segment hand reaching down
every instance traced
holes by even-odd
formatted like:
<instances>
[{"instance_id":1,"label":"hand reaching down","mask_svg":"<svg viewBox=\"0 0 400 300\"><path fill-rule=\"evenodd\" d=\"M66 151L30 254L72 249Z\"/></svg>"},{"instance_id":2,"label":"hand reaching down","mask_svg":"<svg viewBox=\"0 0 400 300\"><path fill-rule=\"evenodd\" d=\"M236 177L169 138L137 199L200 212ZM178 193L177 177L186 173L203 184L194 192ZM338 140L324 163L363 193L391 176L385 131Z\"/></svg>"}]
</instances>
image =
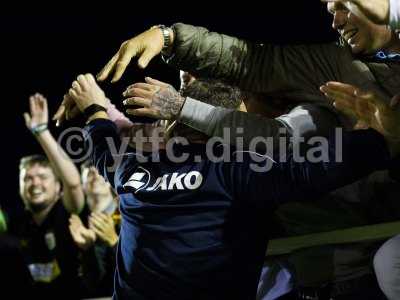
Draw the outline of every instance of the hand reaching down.
<instances>
[{"instance_id":1,"label":"hand reaching down","mask_svg":"<svg viewBox=\"0 0 400 300\"><path fill-rule=\"evenodd\" d=\"M137 58L139 67L143 69L147 67L148 63L157 55L161 53L164 43L162 32L159 28L154 27L124 42L117 52L99 73L96 78L100 81L103 81L113 73L114 73L111 82L116 82L121 78L132 58ZM171 42L173 39L173 35L171 31Z\"/></svg>"},{"instance_id":2,"label":"hand reaching down","mask_svg":"<svg viewBox=\"0 0 400 300\"><path fill-rule=\"evenodd\" d=\"M126 113L131 115L148 117L167 120L175 120L179 115L185 101L185 98L181 96L179 92L175 90L173 86L163 82L148 77L145 79L147 83L136 83L128 87L123 94L126 97L130 97L123 101L124 105L135 105L142 106L142 108L132 109L127 109Z\"/></svg>"}]
</instances>

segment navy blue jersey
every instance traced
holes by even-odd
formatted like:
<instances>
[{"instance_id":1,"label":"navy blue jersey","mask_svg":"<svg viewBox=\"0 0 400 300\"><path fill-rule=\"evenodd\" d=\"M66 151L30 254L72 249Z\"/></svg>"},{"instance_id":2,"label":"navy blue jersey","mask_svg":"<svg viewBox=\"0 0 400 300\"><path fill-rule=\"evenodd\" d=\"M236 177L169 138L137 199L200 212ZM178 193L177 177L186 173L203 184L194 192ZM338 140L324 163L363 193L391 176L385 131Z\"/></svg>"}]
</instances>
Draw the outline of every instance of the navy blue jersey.
<instances>
[{"instance_id":1,"label":"navy blue jersey","mask_svg":"<svg viewBox=\"0 0 400 300\"><path fill-rule=\"evenodd\" d=\"M177 158L184 154L189 156L181 163L172 162L162 150L159 154L159 162L142 162L147 154L133 153L116 154L112 149L120 149L121 143L113 123L107 120L94 120L86 128L86 139L92 147L92 158L98 170L113 186L120 198L120 209L122 216L120 236L117 252L117 265L115 281L115 299L208 299L254 299L268 240L270 215L278 205L284 202L312 198L351 182L377 169L384 168L389 158L385 142L381 135L372 130L355 131L343 134L342 149L339 159L344 162L335 162L336 145L333 139L329 145L329 162L296 162L289 153L284 163L272 162L272 158L268 158L261 163L256 163L250 153L239 153L230 148L226 149L231 162L209 160L206 155L206 145L174 146L173 153ZM261 172L254 167L265 165L268 160L271 165L270 170ZM218 157L225 147L221 145L213 147L214 156Z\"/></svg>"}]
</instances>

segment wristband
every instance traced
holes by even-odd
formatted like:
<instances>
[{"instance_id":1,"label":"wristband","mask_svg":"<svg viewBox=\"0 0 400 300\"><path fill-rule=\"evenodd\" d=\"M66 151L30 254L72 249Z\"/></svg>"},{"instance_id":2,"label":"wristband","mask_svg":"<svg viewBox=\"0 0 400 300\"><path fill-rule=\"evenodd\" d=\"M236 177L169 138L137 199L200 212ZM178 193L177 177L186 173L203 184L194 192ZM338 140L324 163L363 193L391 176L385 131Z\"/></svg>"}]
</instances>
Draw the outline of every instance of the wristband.
<instances>
[{"instance_id":1,"label":"wristband","mask_svg":"<svg viewBox=\"0 0 400 300\"><path fill-rule=\"evenodd\" d=\"M87 119L97 112L102 111L107 112L107 109L104 107L100 105L96 104L91 104L86 108L84 109L83 113Z\"/></svg>"},{"instance_id":2,"label":"wristband","mask_svg":"<svg viewBox=\"0 0 400 300\"><path fill-rule=\"evenodd\" d=\"M48 127L47 123L41 123L30 129L33 134L36 135L37 135L47 130L48 128Z\"/></svg>"}]
</instances>

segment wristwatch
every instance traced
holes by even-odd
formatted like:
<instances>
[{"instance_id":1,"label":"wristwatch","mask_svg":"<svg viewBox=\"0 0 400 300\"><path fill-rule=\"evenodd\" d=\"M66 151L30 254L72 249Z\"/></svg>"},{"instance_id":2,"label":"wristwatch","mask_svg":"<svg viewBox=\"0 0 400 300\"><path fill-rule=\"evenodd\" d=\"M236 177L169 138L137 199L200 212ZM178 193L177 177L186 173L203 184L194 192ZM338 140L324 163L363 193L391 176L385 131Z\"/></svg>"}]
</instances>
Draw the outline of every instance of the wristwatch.
<instances>
[{"instance_id":1,"label":"wristwatch","mask_svg":"<svg viewBox=\"0 0 400 300\"><path fill-rule=\"evenodd\" d=\"M158 28L161 30L163 37L164 42L163 45L162 52L168 51L171 45L170 28L169 28L164 25L156 25L151 28Z\"/></svg>"}]
</instances>

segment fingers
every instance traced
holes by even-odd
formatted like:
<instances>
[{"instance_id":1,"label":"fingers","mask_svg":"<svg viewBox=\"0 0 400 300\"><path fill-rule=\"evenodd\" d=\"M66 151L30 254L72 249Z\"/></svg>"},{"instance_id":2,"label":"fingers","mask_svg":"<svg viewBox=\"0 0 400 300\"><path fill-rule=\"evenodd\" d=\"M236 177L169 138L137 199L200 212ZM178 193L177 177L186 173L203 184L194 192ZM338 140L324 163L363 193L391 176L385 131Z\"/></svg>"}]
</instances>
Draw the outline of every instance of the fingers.
<instances>
[{"instance_id":1,"label":"fingers","mask_svg":"<svg viewBox=\"0 0 400 300\"><path fill-rule=\"evenodd\" d=\"M125 99L123 102L124 105L135 105L140 106L147 107L147 108L151 106L151 100L139 97L133 97L131 98Z\"/></svg>"},{"instance_id":2,"label":"fingers","mask_svg":"<svg viewBox=\"0 0 400 300\"><path fill-rule=\"evenodd\" d=\"M151 99L156 92L157 92L159 88L160 87L157 87L158 89L148 90L140 88L138 88L134 87L136 88L131 88L128 93L125 93L125 96L128 96L137 97Z\"/></svg>"},{"instance_id":3,"label":"fingers","mask_svg":"<svg viewBox=\"0 0 400 300\"><path fill-rule=\"evenodd\" d=\"M70 88L68 94L72 99L74 99L78 97L77 91L73 88Z\"/></svg>"},{"instance_id":4,"label":"fingers","mask_svg":"<svg viewBox=\"0 0 400 300\"><path fill-rule=\"evenodd\" d=\"M160 53L162 48L163 42L161 31L157 29L157 31L153 30L149 30L123 43L119 50L100 72L97 77L98 81L103 81L114 71L114 75L111 82L115 82L119 80L133 57L138 57L138 65L141 69L147 67L152 58Z\"/></svg>"},{"instance_id":5,"label":"fingers","mask_svg":"<svg viewBox=\"0 0 400 300\"><path fill-rule=\"evenodd\" d=\"M73 234L73 237L76 233L76 227L71 224L69 224L69 229L71 233L72 236Z\"/></svg>"},{"instance_id":6,"label":"fingers","mask_svg":"<svg viewBox=\"0 0 400 300\"><path fill-rule=\"evenodd\" d=\"M30 110L31 116L30 116L34 121L34 123L47 123L48 113L47 103L47 99L42 95L38 93L35 94L29 97Z\"/></svg>"},{"instance_id":7,"label":"fingers","mask_svg":"<svg viewBox=\"0 0 400 300\"><path fill-rule=\"evenodd\" d=\"M119 53L117 52L112 58L103 68L96 76L98 81L103 81L108 77L115 67L115 65L119 57Z\"/></svg>"},{"instance_id":8,"label":"fingers","mask_svg":"<svg viewBox=\"0 0 400 300\"><path fill-rule=\"evenodd\" d=\"M116 82L121 78L127 67L130 61L130 60L126 55L123 60L118 61L116 64L115 72L113 77L111 81L111 83L115 83Z\"/></svg>"},{"instance_id":9,"label":"fingers","mask_svg":"<svg viewBox=\"0 0 400 300\"><path fill-rule=\"evenodd\" d=\"M65 100L64 105L65 109L64 118L67 119L67 117L72 107L75 106L75 103L73 99L68 93L65 97ZM73 90L71 89L70 89L71 91Z\"/></svg>"},{"instance_id":10,"label":"fingers","mask_svg":"<svg viewBox=\"0 0 400 300\"><path fill-rule=\"evenodd\" d=\"M106 223L109 220L106 214L102 213L93 213L90 215L94 218Z\"/></svg>"},{"instance_id":11,"label":"fingers","mask_svg":"<svg viewBox=\"0 0 400 300\"><path fill-rule=\"evenodd\" d=\"M81 113L79 109L75 102L79 95L89 90L90 90L92 84L97 84L92 74L86 73L88 74L77 76L77 79L73 82L71 87L66 95L64 95L64 98L60 106L57 111L53 116L52 120L56 121L56 126L58 126L65 120L69 120L74 118Z\"/></svg>"},{"instance_id":12,"label":"fingers","mask_svg":"<svg viewBox=\"0 0 400 300\"><path fill-rule=\"evenodd\" d=\"M330 90L326 90L324 93L327 98L329 98L330 101L334 102L339 100L349 102L353 102L355 101L355 97L354 95L350 95L346 93L339 92Z\"/></svg>"},{"instance_id":13,"label":"fingers","mask_svg":"<svg viewBox=\"0 0 400 300\"><path fill-rule=\"evenodd\" d=\"M333 100L335 108L344 113L350 116L356 117L358 119L362 119L365 123L369 123L371 119L373 108L371 105L371 93L366 93L351 85L337 82L329 82L320 88L323 93L328 97Z\"/></svg>"},{"instance_id":14,"label":"fingers","mask_svg":"<svg viewBox=\"0 0 400 300\"><path fill-rule=\"evenodd\" d=\"M43 103L47 103L47 99L41 94L40 93L36 93L34 96L36 100L37 101L42 105Z\"/></svg>"},{"instance_id":15,"label":"fingers","mask_svg":"<svg viewBox=\"0 0 400 300\"><path fill-rule=\"evenodd\" d=\"M353 109L354 107L353 106L349 106L347 102L345 101L338 100L334 102L334 107L338 110L349 116L353 117L358 118L358 116L354 109Z\"/></svg>"},{"instance_id":16,"label":"fingers","mask_svg":"<svg viewBox=\"0 0 400 300\"><path fill-rule=\"evenodd\" d=\"M75 233L76 234L78 233L81 226L79 224L75 222L70 220L69 226L71 231Z\"/></svg>"},{"instance_id":17,"label":"fingers","mask_svg":"<svg viewBox=\"0 0 400 300\"><path fill-rule=\"evenodd\" d=\"M142 69L146 68L151 60L152 60L154 56L158 55L159 53L148 47L147 47L138 60L138 66Z\"/></svg>"},{"instance_id":18,"label":"fingers","mask_svg":"<svg viewBox=\"0 0 400 300\"><path fill-rule=\"evenodd\" d=\"M89 222L91 223L92 227L92 229L96 229L95 228L100 231L103 232L105 227L107 226L107 219L106 219L100 214L93 213L89 218Z\"/></svg>"},{"instance_id":19,"label":"fingers","mask_svg":"<svg viewBox=\"0 0 400 300\"><path fill-rule=\"evenodd\" d=\"M76 80L72 83L72 87L78 94L84 92L82 91L86 91L91 87L89 86L96 83L96 81L92 74L88 73L84 75L82 74L80 74L77 78L77 80Z\"/></svg>"},{"instance_id":20,"label":"fingers","mask_svg":"<svg viewBox=\"0 0 400 300\"><path fill-rule=\"evenodd\" d=\"M82 90L87 90L89 87L88 81L86 77L86 75L82 75L82 74L77 77L77 81L76 81L80 87L78 87ZM75 80L74 83L71 85L74 87Z\"/></svg>"},{"instance_id":21,"label":"fingers","mask_svg":"<svg viewBox=\"0 0 400 300\"><path fill-rule=\"evenodd\" d=\"M44 98L41 94L40 96L40 102L42 111L46 114L47 118L48 116L48 103L46 98Z\"/></svg>"},{"instance_id":22,"label":"fingers","mask_svg":"<svg viewBox=\"0 0 400 300\"><path fill-rule=\"evenodd\" d=\"M152 109L148 108L139 108L137 109L127 109L126 112L127 114L140 117L148 117L158 119L164 119L160 114Z\"/></svg>"},{"instance_id":23,"label":"fingers","mask_svg":"<svg viewBox=\"0 0 400 300\"><path fill-rule=\"evenodd\" d=\"M326 97L333 101L333 104L335 108L344 113L353 117L357 117L357 113L355 111L355 97L354 93L355 91L355 87L337 82L329 82L319 88L324 93Z\"/></svg>"},{"instance_id":24,"label":"fingers","mask_svg":"<svg viewBox=\"0 0 400 300\"><path fill-rule=\"evenodd\" d=\"M128 92L132 89L136 88L151 92L155 92L159 90L161 88L158 86L156 86L152 84L144 83L139 83L141 82L137 83L136 83L130 86L130 89L128 89Z\"/></svg>"},{"instance_id":25,"label":"fingers","mask_svg":"<svg viewBox=\"0 0 400 300\"><path fill-rule=\"evenodd\" d=\"M144 83L136 83L130 86L124 91L123 96L128 97L136 97L150 99L161 89L161 87Z\"/></svg>"},{"instance_id":26,"label":"fingers","mask_svg":"<svg viewBox=\"0 0 400 300\"><path fill-rule=\"evenodd\" d=\"M62 117L63 114L64 116L65 110L65 102L69 100L66 97L66 95L64 95L63 100L53 117L52 120L55 121L56 121Z\"/></svg>"},{"instance_id":27,"label":"fingers","mask_svg":"<svg viewBox=\"0 0 400 300\"><path fill-rule=\"evenodd\" d=\"M115 64L115 72L113 77L111 81L113 83L119 80L126 69L131 60L132 57L136 55L136 44L131 44L133 43L128 41L124 43L119 51L118 59L117 60Z\"/></svg>"},{"instance_id":28,"label":"fingers","mask_svg":"<svg viewBox=\"0 0 400 300\"><path fill-rule=\"evenodd\" d=\"M334 102L339 100L344 101L350 102L354 102L356 97L354 93L358 90L353 86L337 82L328 82L328 83L320 87L321 93L322 91L325 95L327 97Z\"/></svg>"},{"instance_id":29,"label":"fingers","mask_svg":"<svg viewBox=\"0 0 400 300\"><path fill-rule=\"evenodd\" d=\"M353 96L359 91L355 86L349 84L345 84L340 82L329 81L331 82L327 82L324 86L320 87L323 88L325 87L328 91L346 94L350 96L350 95L354 95Z\"/></svg>"},{"instance_id":30,"label":"fingers","mask_svg":"<svg viewBox=\"0 0 400 300\"><path fill-rule=\"evenodd\" d=\"M80 237L77 231L77 230L76 226L70 225L69 226L69 230L74 241L76 242L80 242Z\"/></svg>"},{"instance_id":31,"label":"fingers","mask_svg":"<svg viewBox=\"0 0 400 300\"><path fill-rule=\"evenodd\" d=\"M373 93L369 92L365 92L351 85L337 82L328 82L325 86L321 86L320 90L328 97L335 101L339 100L344 101L357 103L357 105L362 105L360 108L365 109L367 106L367 104L361 104L364 103L371 102L375 103L375 101L378 105L382 105L381 101L376 98Z\"/></svg>"},{"instance_id":32,"label":"fingers","mask_svg":"<svg viewBox=\"0 0 400 300\"><path fill-rule=\"evenodd\" d=\"M72 84L72 88L75 92L79 94L82 93L82 89L78 81L74 81Z\"/></svg>"},{"instance_id":33,"label":"fingers","mask_svg":"<svg viewBox=\"0 0 400 300\"><path fill-rule=\"evenodd\" d=\"M94 227L90 229L96 234L94 235L97 235L100 239L104 240L105 238L105 233L98 228L96 227Z\"/></svg>"},{"instance_id":34,"label":"fingers","mask_svg":"<svg viewBox=\"0 0 400 300\"><path fill-rule=\"evenodd\" d=\"M72 97L71 99L69 95L67 95L63 107L64 108L63 111L62 120L60 119L58 119L57 123L58 125L62 122L60 121L69 120L70 120L74 118L80 114L80 111L76 104L74 103Z\"/></svg>"},{"instance_id":35,"label":"fingers","mask_svg":"<svg viewBox=\"0 0 400 300\"><path fill-rule=\"evenodd\" d=\"M56 121L56 127L62 126L61 125L65 120L66 114L65 105L61 105L58 109L56 113L53 118L53 121Z\"/></svg>"},{"instance_id":36,"label":"fingers","mask_svg":"<svg viewBox=\"0 0 400 300\"><path fill-rule=\"evenodd\" d=\"M170 86L169 84L153 79L149 78L151 77L146 77L145 79L147 83L136 83L129 86L126 89L123 93L123 96L139 96L141 95L137 93L140 93L144 91L150 92L152 95L160 90L160 88L165 88Z\"/></svg>"},{"instance_id":37,"label":"fingers","mask_svg":"<svg viewBox=\"0 0 400 300\"><path fill-rule=\"evenodd\" d=\"M88 83L91 84L97 84L96 81L96 80L92 74L91 73L87 73L86 75L85 73L85 78Z\"/></svg>"},{"instance_id":38,"label":"fingers","mask_svg":"<svg viewBox=\"0 0 400 300\"><path fill-rule=\"evenodd\" d=\"M29 101L30 111L31 115L33 115L37 113L37 104L35 99L37 99L33 96L30 96Z\"/></svg>"},{"instance_id":39,"label":"fingers","mask_svg":"<svg viewBox=\"0 0 400 300\"><path fill-rule=\"evenodd\" d=\"M96 240L96 232L95 234L94 230L84 228L86 229L84 230L82 230L81 234L83 238L88 241L93 242Z\"/></svg>"},{"instance_id":40,"label":"fingers","mask_svg":"<svg viewBox=\"0 0 400 300\"><path fill-rule=\"evenodd\" d=\"M145 81L150 84L155 85L161 87L167 87L170 85L167 83L161 82L161 81L154 79L150 77L145 77Z\"/></svg>"},{"instance_id":41,"label":"fingers","mask_svg":"<svg viewBox=\"0 0 400 300\"><path fill-rule=\"evenodd\" d=\"M83 224L79 216L75 214L72 214L69 219L70 223L74 223L76 224L83 225Z\"/></svg>"}]
</instances>

